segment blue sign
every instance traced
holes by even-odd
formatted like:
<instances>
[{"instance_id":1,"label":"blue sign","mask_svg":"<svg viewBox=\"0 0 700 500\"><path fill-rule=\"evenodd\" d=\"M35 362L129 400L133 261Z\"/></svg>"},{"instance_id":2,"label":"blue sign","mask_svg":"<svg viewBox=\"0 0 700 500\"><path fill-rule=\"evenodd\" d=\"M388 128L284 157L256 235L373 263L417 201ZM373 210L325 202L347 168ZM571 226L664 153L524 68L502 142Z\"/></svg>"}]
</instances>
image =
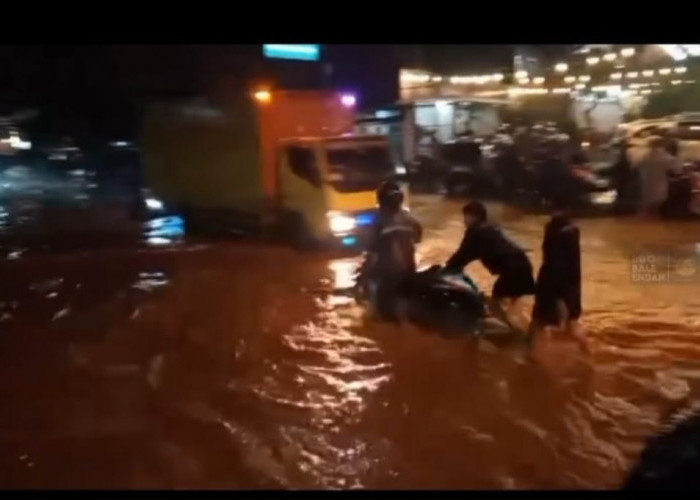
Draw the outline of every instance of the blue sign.
<instances>
[{"instance_id":1,"label":"blue sign","mask_svg":"<svg viewBox=\"0 0 700 500\"><path fill-rule=\"evenodd\" d=\"M320 45L304 44L263 44L263 55L268 58L287 59L310 61L318 61L320 57Z\"/></svg>"}]
</instances>

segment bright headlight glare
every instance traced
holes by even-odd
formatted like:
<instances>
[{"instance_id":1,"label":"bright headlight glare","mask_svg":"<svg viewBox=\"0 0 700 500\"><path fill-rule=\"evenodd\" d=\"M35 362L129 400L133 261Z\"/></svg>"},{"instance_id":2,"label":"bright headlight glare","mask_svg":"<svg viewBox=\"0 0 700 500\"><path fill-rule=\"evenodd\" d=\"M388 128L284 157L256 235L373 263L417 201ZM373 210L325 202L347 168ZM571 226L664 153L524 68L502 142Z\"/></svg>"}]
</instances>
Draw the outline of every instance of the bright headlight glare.
<instances>
[{"instance_id":1,"label":"bright headlight glare","mask_svg":"<svg viewBox=\"0 0 700 500\"><path fill-rule=\"evenodd\" d=\"M162 210L163 208L163 203L159 200L155 198L146 198L145 203L148 209L153 210Z\"/></svg>"},{"instance_id":2,"label":"bright headlight glare","mask_svg":"<svg viewBox=\"0 0 700 500\"><path fill-rule=\"evenodd\" d=\"M329 223L330 228L333 233L338 234L347 233L355 229L356 225L354 218L338 212L329 212L327 215Z\"/></svg>"}]
</instances>

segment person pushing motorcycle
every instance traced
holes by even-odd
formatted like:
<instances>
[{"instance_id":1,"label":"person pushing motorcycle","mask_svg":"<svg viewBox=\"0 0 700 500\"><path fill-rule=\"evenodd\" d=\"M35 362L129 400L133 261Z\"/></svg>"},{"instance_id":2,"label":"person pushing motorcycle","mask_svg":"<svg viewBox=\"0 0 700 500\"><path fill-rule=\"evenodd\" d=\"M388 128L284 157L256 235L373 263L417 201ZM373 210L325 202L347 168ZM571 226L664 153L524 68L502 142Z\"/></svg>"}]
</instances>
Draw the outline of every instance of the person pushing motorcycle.
<instances>
[{"instance_id":1,"label":"person pushing motorcycle","mask_svg":"<svg viewBox=\"0 0 700 500\"><path fill-rule=\"evenodd\" d=\"M535 284L532 265L524 250L505 236L499 228L488 222L486 206L477 201L473 201L466 204L463 208L464 221L466 230L460 246L445 265L445 272L461 273L464 267L473 261L479 260L490 273L498 276L492 290L492 311L494 315L507 322L511 328L524 331L521 327L515 325L506 312L522 296L535 294Z\"/></svg>"}]
</instances>

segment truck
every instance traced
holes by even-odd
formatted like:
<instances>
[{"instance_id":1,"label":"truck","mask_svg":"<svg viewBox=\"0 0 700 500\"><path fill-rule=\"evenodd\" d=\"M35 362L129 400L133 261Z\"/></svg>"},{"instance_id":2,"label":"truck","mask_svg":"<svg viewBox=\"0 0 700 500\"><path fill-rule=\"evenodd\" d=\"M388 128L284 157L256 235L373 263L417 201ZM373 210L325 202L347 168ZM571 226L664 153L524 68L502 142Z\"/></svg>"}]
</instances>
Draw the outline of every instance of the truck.
<instances>
[{"instance_id":1,"label":"truck","mask_svg":"<svg viewBox=\"0 0 700 500\"><path fill-rule=\"evenodd\" d=\"M347 247L361 245L377 215L375 191L379 183L395 175L395 165L386 136L354 134L355 100L353 95L324 91L290 91L259 88L219 105L174 103L154 105L147 112L143 129L142 144L146 181L158 205L176 206L184 215L188 230L255 232L265 235L283 236L296 247L309 247L324 243L337 244Z\"/></svg>"}]
</instances>

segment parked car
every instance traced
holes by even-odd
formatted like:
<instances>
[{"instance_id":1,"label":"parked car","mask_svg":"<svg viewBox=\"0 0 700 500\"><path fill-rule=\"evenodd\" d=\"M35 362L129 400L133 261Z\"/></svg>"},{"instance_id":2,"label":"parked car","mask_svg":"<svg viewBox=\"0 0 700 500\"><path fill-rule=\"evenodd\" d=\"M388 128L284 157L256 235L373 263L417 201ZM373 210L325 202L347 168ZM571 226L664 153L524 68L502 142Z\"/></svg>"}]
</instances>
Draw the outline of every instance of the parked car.
<instances>
[{"instance_id":1,"label":"parked car","mask_svg":"<svg viewBox=\"0 0 700 500\"><path fill-rule=\"evenodd\" d=\"M700 113L685 113L657 120L643 120L630 123L624 130L623 135L628 144L628 159L633 166L637 163L648 153L651 138L657 136L673 138L678 142L679 150L678 154L680 159L685 162L695 162L700 161Z\"/></svg>"}]
</instances>

